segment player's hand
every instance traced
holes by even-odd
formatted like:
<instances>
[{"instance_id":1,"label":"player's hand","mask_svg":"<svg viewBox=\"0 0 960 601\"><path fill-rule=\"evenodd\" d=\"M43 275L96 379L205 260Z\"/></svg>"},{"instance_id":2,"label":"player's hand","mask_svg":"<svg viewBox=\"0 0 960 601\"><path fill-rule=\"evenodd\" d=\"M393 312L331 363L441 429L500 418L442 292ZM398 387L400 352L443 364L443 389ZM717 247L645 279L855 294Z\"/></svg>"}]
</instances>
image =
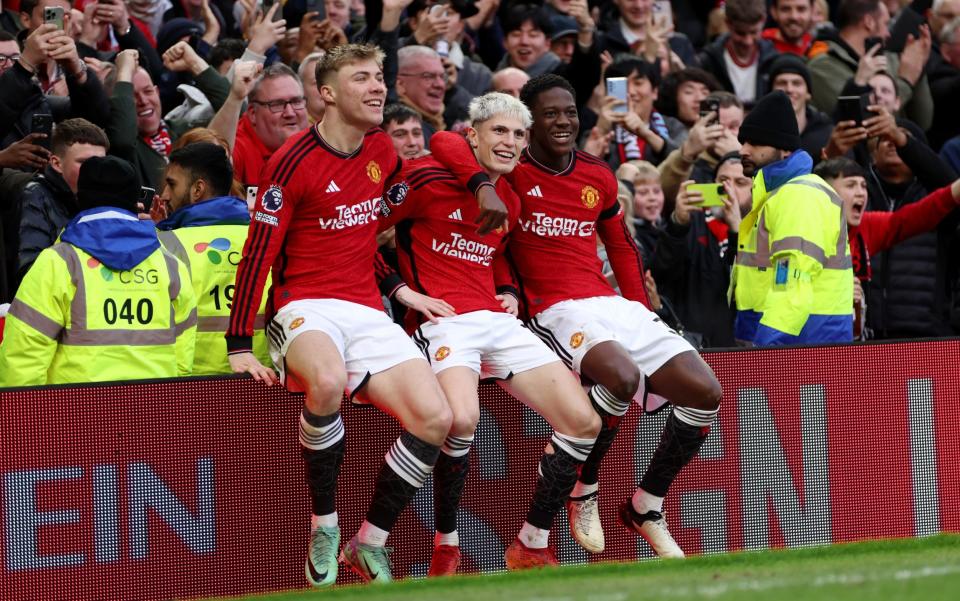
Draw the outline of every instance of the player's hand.
<instances>
[{"instance_id":1,"label":"player's hand","mask_svg":"<svg viewBox=\"0 0 960 601\"><path fill-rule=\"evenodd\" d=\"M477 198L480 210L477 219L473 222L478 225L477 234L484 235L500 227L507 229L508 210L505 204L500 198L493 185L483 185L477 191Z\"/></svg>"},{"instance_id":2,"label":"player's hand","mask_svg":"<svg viewBox=\"0 0 960 601\"><path fill-rule=\"evenodd\" d=\"M252 352L244 352L227 355L231 369L235 373L249 373L257 381L262 382L268 386L271 386L278 382L275 372L271 369L261 364Z\"/></svg>"},{"instance_id":3,"label":"player's hand","mask_svg":"<svg viewBox=\"0 0 960 601\"><path fill-rule=\"evenodd\" d=\"M495 296L496 300L500 301L502 308L511 315L518 316L519 312L519 301L513 294L509 293L499 294Z\"/></svg>"},{"instance_id":4,"label":"player's hand","mask_svg":"<svg viewBox=\"0 0 960 601\"><path fill-rule=\"evenodd\" d=\"M863 303L864 295L862 285L860 279L857 277L853 277L853 301L855 307L861 307Z\"/></svg>"},{"instance_id":5,"label":"player's hand","mask_svg":"<svg viewBox=\"0 0 960 601\"><path fill-rule=\"evenodd\" d=\"M424 295L412 290L407 286L403 286L395 292L395 298L405 306L424 315L431 323L439 323L438 317L448 317L456 315L455 309L445 301Z\"/></svg>"}]
</instances>

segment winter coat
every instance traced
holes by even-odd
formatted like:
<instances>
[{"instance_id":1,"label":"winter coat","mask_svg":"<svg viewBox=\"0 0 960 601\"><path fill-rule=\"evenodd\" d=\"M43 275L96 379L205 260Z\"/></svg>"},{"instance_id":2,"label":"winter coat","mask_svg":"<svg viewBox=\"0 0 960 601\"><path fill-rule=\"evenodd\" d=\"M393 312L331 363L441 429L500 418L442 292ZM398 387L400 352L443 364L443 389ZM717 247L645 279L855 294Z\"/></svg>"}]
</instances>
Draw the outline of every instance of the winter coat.
<instances>
[{"instance_id":1,"label":"winter coat","mask_svg":"<svg viewBox=\"0 0 960 601\"><path fill-rule=\"evenodd\" d=\"M19 233L19 249L17 263L17 278L19 282L33 264L40 252L54 244L63 227L81 210L75 196L61 175L48 165L44 170L43 174L35 176L22 193Z\"/></svg>"}]
</instances>

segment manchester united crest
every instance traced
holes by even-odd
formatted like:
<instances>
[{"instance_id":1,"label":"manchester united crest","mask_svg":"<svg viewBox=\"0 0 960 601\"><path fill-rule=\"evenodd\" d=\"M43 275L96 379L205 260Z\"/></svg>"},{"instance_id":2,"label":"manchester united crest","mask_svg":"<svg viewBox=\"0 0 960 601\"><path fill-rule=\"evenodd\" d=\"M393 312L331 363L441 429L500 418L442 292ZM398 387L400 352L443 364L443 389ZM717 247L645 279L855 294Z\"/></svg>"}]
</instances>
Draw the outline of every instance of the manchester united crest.
<instances>
[{"instance_id":1,"label":"manchester united crest","mask_svg":"<svg viewBox=\"0 0 960 601\"><path fill-rule=\"evenodd\" d=\"M291 322L289 326L289 330L294 330L301 326L304 322L304 318L300 317L297 317Z\"/></svg>"},{"instance_id":2,"label":"manchester united crest","mask_svg":"<svg viewBox=\"0 0 960 601\"><path fill-rule=\"evenodd\" d=\"M581 202L586 208L591 209L597 206L599 202L599 193L597 189L592 186L588 185L582 188L581 193Z\"/></svg>"},{"instance_id":3,"label":"manchester united crest","mask_svg":"<svg viewBox=\"0 0 960 601\"><path fill-rule=\"evenodd\" d=\"M377 162L371 160L366 166L366 170L367 174L371 181L378 184L381 180L382 175L381 170Z\"/></svg>"},{"instance_id":4,"label":"manchester united crest","mask_svg":"<svg viewBox=\"0 0 960 601\"><path fill-rule=\"evenodd\" d=\"M584 336L582 332L575 332L571 337L570 342L570 346L575 349L581 346L584 340Z\"/></svg>"},{"instance_id":5,"label":"manchester united crest","mask_svg":"<svg viewBox=\"0 0 960 601\"><path fill-rule=\"evenodd\" d=\"M441 346L435 353L434 357L436 361L441 361L448 357L450 353L449 347L445 346Z\"/></svg>"}]
</instances>

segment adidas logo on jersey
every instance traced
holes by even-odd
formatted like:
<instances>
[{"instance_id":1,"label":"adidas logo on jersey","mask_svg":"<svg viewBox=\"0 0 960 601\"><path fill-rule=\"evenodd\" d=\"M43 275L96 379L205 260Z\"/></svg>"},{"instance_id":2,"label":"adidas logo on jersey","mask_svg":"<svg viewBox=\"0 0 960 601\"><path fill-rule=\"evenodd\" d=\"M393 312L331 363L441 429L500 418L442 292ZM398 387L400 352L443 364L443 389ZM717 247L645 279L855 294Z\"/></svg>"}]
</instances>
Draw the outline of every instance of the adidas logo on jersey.
<instances>
[{"instance_id":1,"label":"adidas logo on jersey","mask_svg":"<svg viewBox=\"0 0 960 601\"><path fill-rule=\"evenodd\" d=\"M450 219L461 221L462 221L462 218L461 209L457 209L451 213L448 217Z\"/></svg>"},{"instance_id":2,"label":"adidas logo on jersey","mask_svg":"<svg viewBox=\"0 0 960 601\"><path fill-rule=\"evenodd\" d=\"M336 181L331 180L327 188L326 189L326 193L332 193L341 191L340 189L335 182Z\"/></svg>"},{"instance_id":3,"label":"adidas logo on jersey","mask_svg":"<svg viewBox=\"0 0 960 601\"><path fill-rule=\"evenodd\" d=\"M538 197L542 199L543 195L538 184L533 187L527 192L527 196Z\"/></svg>"}]
</instances>

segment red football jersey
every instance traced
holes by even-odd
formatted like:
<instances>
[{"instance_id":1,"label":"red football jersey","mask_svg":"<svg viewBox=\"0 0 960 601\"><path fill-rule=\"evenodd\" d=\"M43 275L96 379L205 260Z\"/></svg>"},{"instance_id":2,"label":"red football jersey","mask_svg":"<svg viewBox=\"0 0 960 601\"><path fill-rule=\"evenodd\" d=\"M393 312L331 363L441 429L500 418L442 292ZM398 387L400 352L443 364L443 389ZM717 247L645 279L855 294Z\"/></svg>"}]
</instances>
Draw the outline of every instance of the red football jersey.
<instances>
[{"instance_id":1,"label":"red football jersey","mask_svg":"<svg viewBox=\"0 0 960 601\"><path fill-rule=\"evenodd\" d=\"M374 273L377 252L376 235L384 183L399 170L401 163L388 136L380 129L369 130L357 151L345 154L329 146L321 137L315 126L289 139L273 156L265 167L259 184L258 199L238 270L227 338L230 352L244 350L252 333L257 307L268 272L273 268L273 281L268 309L271 314L292 301L303 299L340 299L382 310L383 306Z\"/></svg>"},{"instance_id":2,"label":"red football jersey","mask_svg":"<svg viewBox=\"0 0 960 601\"><path fill-rule=\"evenodd\" d=\"M479 209L473 195L431 155L406 162L400 179L392 183L385 194L381 230L395 225L400 272L404 280L418 292L446 301L460 314L481 310L504 311L496 299L495 268L501 271L496 279L510 279L501 255L504 232L503 227L480 237L475 222ZM501 198L507 205L510 216L508 222L515 222L519 211L520 200L503 177L495 186ZM420 313L408 312L408 317L423 321Z\"/></svg>"},{"instance_id":3,"label":"red football jersey","mask_svg":"<svg viewBox=\"0 0 960 601\"><path fill-rule=\"evenodd\" d=\"M556 303L566 300L615 295L615 291L602 272L602 263L598 257L596 234L600 235L623 296L649 306L643 279L644 270L639 251L623 220L623 213L617 198L618 186L613 172L606 163L586 153L575 151L569 164L562 172L556 172L538 163L526 148L515 171L506 176L521 201L519 223L511 228L507 250L528 315L532 317ZM477 175L478 166L469 147L462 136L448 132L439 132L431 138L431 149L457 176L459 180L475 188L480 179Z\"/></svg>"}]
</instances>

